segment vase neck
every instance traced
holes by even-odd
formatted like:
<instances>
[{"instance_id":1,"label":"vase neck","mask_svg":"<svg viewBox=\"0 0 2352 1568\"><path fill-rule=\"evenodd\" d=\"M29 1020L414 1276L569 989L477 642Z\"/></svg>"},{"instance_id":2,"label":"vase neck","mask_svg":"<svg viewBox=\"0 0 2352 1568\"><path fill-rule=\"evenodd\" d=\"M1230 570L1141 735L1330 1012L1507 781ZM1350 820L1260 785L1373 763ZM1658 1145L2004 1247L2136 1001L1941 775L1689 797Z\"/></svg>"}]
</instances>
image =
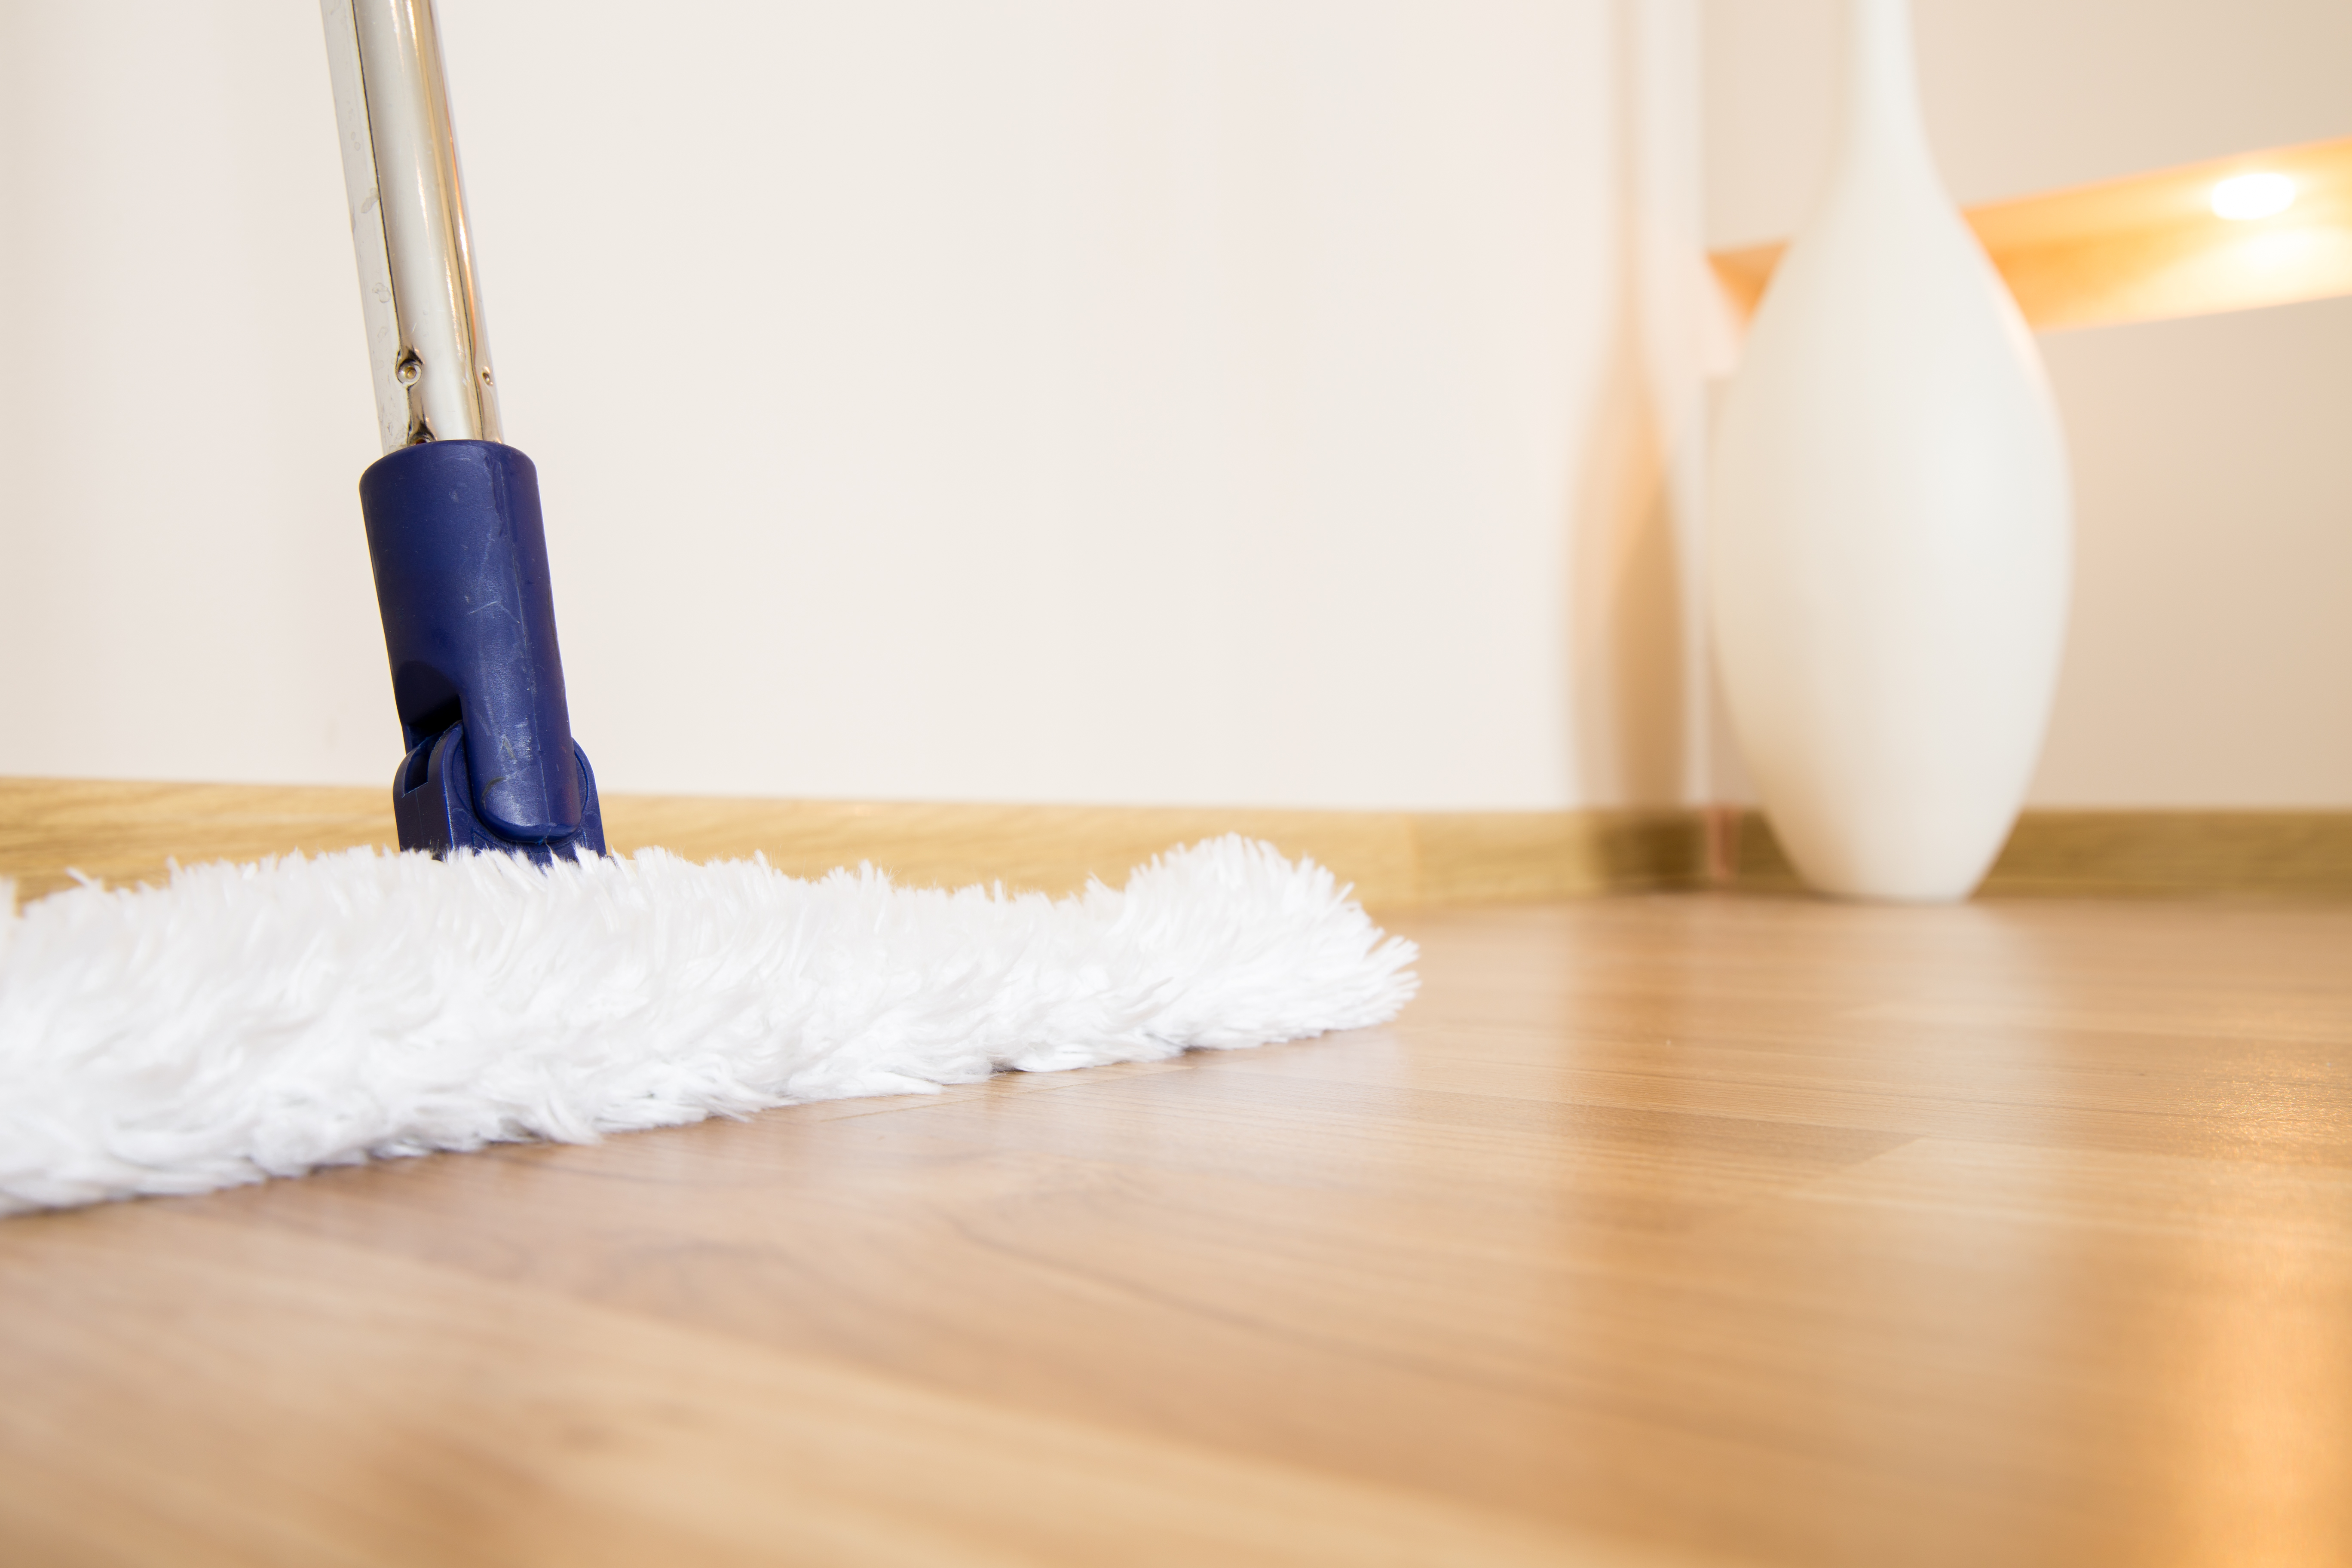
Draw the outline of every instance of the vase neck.
<instances>
[{"instance_id":1,"label":"vase neck","mask_svg":"<svg viewBox=\"0 0 2352 1568\"><path fill-rule=\"evenodd\" d=\"M1920 107L1914 58L1909 0L1845 0L1844 57L1843 60L1836 174L1838 181L1875 175L1915 178L1922 173L1937 184Z\"/></svg>"}]
</instances>

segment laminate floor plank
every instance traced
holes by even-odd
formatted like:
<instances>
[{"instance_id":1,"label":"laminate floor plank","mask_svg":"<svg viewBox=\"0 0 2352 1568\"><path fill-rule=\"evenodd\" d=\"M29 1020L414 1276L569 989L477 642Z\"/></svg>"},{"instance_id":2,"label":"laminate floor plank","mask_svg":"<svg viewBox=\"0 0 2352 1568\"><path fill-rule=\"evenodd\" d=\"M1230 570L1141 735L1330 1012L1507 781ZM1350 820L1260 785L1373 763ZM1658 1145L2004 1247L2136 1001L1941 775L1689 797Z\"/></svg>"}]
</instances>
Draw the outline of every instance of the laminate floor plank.
<instances>
[{"instance_id":1,"label":"laminate floor plank","mask_svg":"<svg viewBox=\"0 0 2352 1568\"><path fill-rule=\"evenodd\" d=\"M2352 909L2315 904L1989 902L1945 910L1869 909L1784 899L1664 896L1413 915L1426 990L1396 1025L1297 1045L786 1110L577 1147L520 1146L352 1169L226 1193L0 1223L0 1561L21 1562L1511 1563L2323 1564L2352 1558Z\"/></svg>"}]
</instances>

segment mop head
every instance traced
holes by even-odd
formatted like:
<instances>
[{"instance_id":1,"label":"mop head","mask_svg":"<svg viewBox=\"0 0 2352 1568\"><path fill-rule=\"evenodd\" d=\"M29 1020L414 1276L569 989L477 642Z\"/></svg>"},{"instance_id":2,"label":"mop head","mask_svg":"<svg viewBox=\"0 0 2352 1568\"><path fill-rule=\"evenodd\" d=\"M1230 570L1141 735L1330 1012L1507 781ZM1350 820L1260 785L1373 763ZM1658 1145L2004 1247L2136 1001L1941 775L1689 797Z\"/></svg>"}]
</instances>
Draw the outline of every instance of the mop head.
<instances>
[{"instance_id":1,"label":"mop head","mask_svg":"<svg viewBox=\"0 0 2352 1568\"><path fill-rule=\"evenodd\" d=\"M658 850L542 869L509 857L352 853L175 869L166 888L68 889L9 913L0 928L0 1213L220 1187L378 1158L537 1138L571 1142L831 1098L931 1091L1007 1069L1050 1070L1271 1043L1390 1020L1415 991L1411 943L1384 937L1327 870L1235 837L1168 853L1114 891L1097 883L1072 898L898 888L870 868L805 882L755 860L698 865Z\"/></svg>"}]
</instances>

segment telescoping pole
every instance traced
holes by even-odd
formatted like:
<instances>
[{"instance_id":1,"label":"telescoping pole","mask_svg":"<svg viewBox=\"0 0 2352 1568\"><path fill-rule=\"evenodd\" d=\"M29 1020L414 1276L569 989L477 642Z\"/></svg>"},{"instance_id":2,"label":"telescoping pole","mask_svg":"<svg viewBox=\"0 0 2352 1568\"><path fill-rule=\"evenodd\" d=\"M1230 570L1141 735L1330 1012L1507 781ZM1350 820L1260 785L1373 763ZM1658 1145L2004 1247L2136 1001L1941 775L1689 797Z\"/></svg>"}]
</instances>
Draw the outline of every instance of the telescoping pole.
<instances>
[{"instance_id":1,"label":"telescoping pole","mask_svg":"<svg viewBox=\"0 0 2352 1568\"><path fill-rule=\"evenodd\" d=\"M498 396L487 342L435 15L429 0L323 0L342 153L384 450L432 439L501 440Z\"/></svg>"}]
</instances>

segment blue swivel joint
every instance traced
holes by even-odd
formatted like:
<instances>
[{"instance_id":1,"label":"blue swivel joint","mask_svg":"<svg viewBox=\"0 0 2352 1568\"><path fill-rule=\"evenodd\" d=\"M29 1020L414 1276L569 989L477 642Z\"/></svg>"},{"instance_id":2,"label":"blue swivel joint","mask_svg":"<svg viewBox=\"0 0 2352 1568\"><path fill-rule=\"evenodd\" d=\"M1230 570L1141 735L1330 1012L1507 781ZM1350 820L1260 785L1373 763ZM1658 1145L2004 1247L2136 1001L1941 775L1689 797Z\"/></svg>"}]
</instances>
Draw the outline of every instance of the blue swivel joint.
<instances>
[{"instance_id":1,"label":"blue swivel joint","mask_svg":"<svg viewBox=\"0 0 2352 1568\"><path fill-rule=\"evenodd\" d=\"M605 852L600 809L590 763L572 736L556 629L535 468L522 452L494 440L426 440L395 449L367 468L360 481L361 500L406 754L394 779L394 798L401 847L443 856L458 849L509 851L539 862Z\"/></svg>"}]
</instances>

